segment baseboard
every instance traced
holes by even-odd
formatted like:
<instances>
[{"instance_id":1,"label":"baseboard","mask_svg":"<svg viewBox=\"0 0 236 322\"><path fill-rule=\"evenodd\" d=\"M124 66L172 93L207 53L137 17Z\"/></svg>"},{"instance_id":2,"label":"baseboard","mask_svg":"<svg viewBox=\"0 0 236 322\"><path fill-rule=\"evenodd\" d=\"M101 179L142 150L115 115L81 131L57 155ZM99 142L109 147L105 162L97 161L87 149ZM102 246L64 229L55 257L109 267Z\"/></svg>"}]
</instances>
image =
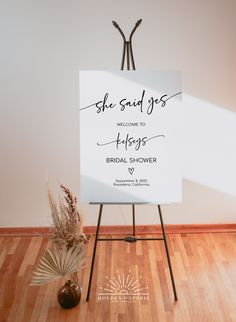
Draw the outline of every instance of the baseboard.
<instances>
[{"instance_id":1,"label":"baseboard","mask_svg":"<svg viewBox=\"0 0 236 322\"><path fill-rule=\"evenodd\" d=\"M20 236L18 237L25 236L50 236L50 228L48 227L0 227L0 236Z\"/></svg>"},{"instance_id":2,"label":"baseboard","mask_svg":"<svg viewBox=\"0 0 236 322\"><path fill-rule=\"evenodd\" d=\"M169 224L165 225L166 233L171 234L188 233L213 233L236 232L236 224L230 223L232 224L226 223L228 224L181 224L177 225ZM0 236L50 236L50 227L0 227ZM123 226L120 225L116 226L100 226L100 234L109 234L113 235L120 234L124 234L124 235L132 233L132 226ZM161 225L137 225L136 228L136 235L151 234L157 234L161 232ZM96 232L96 226L88 226L84 227L85 234L94 235Z\"/></svg>"},{"instance_id":3,"label":"baseboard","mask_svg":"<svg viewBox=\"0 0 236 322\"><path fill-rule=\"evenodd\" d=\"M172 234L183 233L197 233L218 232L236 232L236 224L184 224L180 225L170 224L166 224L165 229L166 233ZM105 234L128 234L132 233L132 225L128 226L102 226L100 229L100 233ZM136 234L154 234L161 233L161 225L137 225L136 228ZM87 234L96 234L96 226L86 226L85 230Z\"/></svg>"}]
</instances>

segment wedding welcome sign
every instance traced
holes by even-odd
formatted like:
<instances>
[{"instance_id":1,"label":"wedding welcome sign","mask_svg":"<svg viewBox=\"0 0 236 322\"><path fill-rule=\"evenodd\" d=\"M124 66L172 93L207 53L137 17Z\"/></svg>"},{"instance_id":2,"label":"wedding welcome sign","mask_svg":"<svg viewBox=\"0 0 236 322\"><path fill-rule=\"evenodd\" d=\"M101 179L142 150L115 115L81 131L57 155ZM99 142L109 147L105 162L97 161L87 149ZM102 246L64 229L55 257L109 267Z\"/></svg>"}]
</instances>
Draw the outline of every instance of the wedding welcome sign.
<instances>
[{"instance_id":1,"label":"wedding welcome sign","mask_svg":"<svg viewBox=\"0 0 236 322\"><path fill-rule=\"evenodd\" d=\"M156 203L160 204L177 202L181 201L182 180L180 162L180 129L181 77L178 71L80 71L80 78L80 200L97 203Z\"/></svg>"}]
</instances>

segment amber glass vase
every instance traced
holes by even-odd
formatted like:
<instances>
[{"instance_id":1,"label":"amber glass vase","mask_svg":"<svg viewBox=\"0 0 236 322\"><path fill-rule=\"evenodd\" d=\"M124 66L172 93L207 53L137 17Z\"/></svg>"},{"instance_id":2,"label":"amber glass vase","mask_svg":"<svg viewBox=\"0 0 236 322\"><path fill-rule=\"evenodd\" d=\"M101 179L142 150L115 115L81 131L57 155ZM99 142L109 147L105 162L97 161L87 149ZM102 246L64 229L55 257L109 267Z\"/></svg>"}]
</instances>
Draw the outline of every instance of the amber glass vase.
<instances>
[{"instance_id":1,"label":"amber glass vase","mask_svg":"<svg viewBox=\"0 0 236 322\"><path fill-rule=\"evenodd\" d=\"M59 289L58 294L58 301L61 307L65 309L69 309L74 307L78 305L80 301L81 297L81 290L78 284L75 283L70 280L67 280L63 286Z\"/></svg>"}]
</instances>

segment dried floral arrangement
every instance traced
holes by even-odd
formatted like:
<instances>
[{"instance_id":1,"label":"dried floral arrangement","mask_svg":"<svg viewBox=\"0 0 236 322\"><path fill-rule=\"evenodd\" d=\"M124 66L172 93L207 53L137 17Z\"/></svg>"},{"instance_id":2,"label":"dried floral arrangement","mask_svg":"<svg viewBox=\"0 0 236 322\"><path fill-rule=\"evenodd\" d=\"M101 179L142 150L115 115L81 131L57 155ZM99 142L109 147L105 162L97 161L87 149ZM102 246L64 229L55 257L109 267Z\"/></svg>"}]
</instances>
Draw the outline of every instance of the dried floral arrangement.
<instances>
[{"instance_id":1,"label":"dried floral arrangement","mask_svg":"<svg viewBox=\"0 0 236 322\"><path fill-rule=\"evenodd\" d=\"M38 264L32 278L31 284L36 285L41 285L60 278L65 277L74 272L82 271L81 270L85 262L86 252L86 245L89 239L82 231L83 223L83 219L77 207L77 198L73 196L72 192L62 184L60 187L63 193L63 197L59 196L59 207L53 197L48 186L48 196L52 219L53 223L51 227L52 238L51 236L52 244L51 249L45 251Z\"/></svg>"}]
</instances>

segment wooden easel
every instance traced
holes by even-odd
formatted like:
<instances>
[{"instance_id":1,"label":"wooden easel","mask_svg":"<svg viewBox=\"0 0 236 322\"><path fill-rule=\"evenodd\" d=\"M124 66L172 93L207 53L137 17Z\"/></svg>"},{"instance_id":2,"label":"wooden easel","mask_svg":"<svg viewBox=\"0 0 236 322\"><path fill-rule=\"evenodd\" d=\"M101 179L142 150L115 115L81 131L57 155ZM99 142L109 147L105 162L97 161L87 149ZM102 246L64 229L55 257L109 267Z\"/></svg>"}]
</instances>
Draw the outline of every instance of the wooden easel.
<instances>
[{"instance_id":1,"label":"wooden easel","mask_svg":"<svg viewBox=\"0 0 236 322\"><path fill-rule=\"evenodd\" d=\"M118 203L89 203L92 204L99 204L99 212L97 225L92 259L90 271L89 283L88 285L86 301L89 301L91 287L94 267L95 259L96 255L97 243L99 241L121 241L130 242L130 243L142 240L146 241L147 240L163 240L164 242L165 248L168 264L172 285L174 296L175 301L179 300L178 299L175 284L171 263L169 253L164 224L163 221L161 209L160 205L157 205L161 226L162 232L162 237L158 238L142 238L136 237L135 226L136 228L135 219L135 205L146 204L148 203L119 203L119 205L132 205L132 235L127 237L121 238L99 238L99 231L101 222L103 207L105 205L113 205ZM126 54L127 66L127 70L130 70L130 64L133 70L135 70L135 66L133 53L132 46L132 38L134 33L139 25L140 25L142 21L140 18L135 25L131 33L128 42L126 39L124 34L118 24L114 21L112 22L115 27L120 33L123 39L123 50L121 66L121 70L124 70L125 58Z\"/></svg>"}]
</instances>

